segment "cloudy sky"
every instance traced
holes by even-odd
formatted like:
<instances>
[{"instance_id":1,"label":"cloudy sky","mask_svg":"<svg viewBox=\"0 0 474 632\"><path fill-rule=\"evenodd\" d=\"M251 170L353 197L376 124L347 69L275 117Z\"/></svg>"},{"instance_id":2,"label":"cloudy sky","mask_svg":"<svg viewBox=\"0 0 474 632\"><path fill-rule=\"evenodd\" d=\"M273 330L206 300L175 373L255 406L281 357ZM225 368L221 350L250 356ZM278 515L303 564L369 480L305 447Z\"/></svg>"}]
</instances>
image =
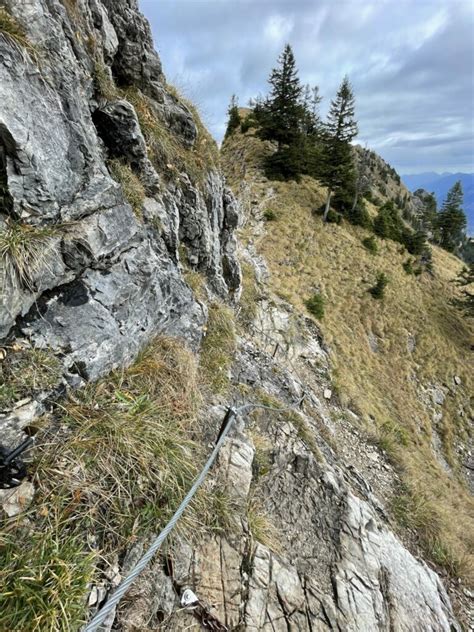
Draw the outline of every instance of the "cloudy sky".
<instances>
[{"instance_id":1,"label":"cloudy sky","mask_svg":"<svg viewBox=\"0 0 474 632\"><path fill-rule=\"evenodd\" d=\"M344 74L348 74L354 87L360 132L358 140L378 152L401 173L415 173L423 171L474 171L474 2L470 0L139 0L141 8L151 23L157 49L160 54L168 81L175 84L200 107L205 121L216 139L221 140L225 129L226 111L231 94L236 93L241 105L246 105L250 97L267 92L267 77L285 43L293 45L301 80L305 83L318 84L324 99L321 110L324 114Z\"/></svg>"}]
</instances>

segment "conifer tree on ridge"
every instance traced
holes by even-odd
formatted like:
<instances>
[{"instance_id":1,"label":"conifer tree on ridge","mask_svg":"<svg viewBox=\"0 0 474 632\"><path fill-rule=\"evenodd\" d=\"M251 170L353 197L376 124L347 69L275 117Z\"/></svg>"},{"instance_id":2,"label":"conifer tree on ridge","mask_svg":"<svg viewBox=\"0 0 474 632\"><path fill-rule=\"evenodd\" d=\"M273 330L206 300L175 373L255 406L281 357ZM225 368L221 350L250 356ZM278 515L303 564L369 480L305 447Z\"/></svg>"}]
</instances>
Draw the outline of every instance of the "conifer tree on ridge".
<instances>
[{"instance_id":1,"label":"conifer tree on ridge","mask_svg":"<svg viewBox=\"0 0 474 632\"><path fill-rule=\"evenodd\" d=\"M233 94L227 111L228 115L228 122L227 127L224 138L226 138L239 126L241 122L241 118L239 113L238 104L238 100L235 94Z\"/></svg>"},{"instance_id":2,"label":"conifer tree on ridge","mask_svg":"<svg viewBox=\"0 0 474 632\"><path fill-rule=\"evenodd\" d=\"M260 107L256 113L260 124L259 136L264 140L275 140L278 144L278 151L284 145L291 145L297 137L300 130L300 123L302 116L302 107L300 101L303 89L300 82L293 52L290 45L286 44L278 60L278 66L272 70L268 80L272 87L270 95Z\"/></svg>"},{"instance_id":3,"label":"conifer tree on ridge","mask_svg":"<svg viewBox=\"0 0 474 632\"><path fill-rule=\"evenodd\" d=\"M467 223L465 214L462 208L463 202L463 194L461 182L458 180L448 192L438 217L438 226L440 234L440 246L453 253L459 247L462 241Z\"/></svg>"},{"instance_id":4,"label":"conifer tree on ridge","mask_svg":"<svg viewBox=\"0 0 474 632\"><path fill-rule=\"evenodd\" d=\"M325 128L324 157L324 166L321 180L327 186L328 190L323 219L326 220L330 207L331 199L335 191L353 182L354 178L353 150L350 144L358 132L358 126L355 117L355 100L351 84L347 76L343 80L335 98L331 103Z\"/></svg>"}]
</instances>

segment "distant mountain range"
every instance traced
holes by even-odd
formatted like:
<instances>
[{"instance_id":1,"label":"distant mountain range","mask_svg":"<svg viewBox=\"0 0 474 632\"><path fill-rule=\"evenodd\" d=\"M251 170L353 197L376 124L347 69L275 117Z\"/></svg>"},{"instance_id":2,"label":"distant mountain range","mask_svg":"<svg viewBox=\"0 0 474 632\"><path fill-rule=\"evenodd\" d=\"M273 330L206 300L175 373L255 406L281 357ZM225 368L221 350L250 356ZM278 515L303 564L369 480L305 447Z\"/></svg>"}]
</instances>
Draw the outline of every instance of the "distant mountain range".
<instances>
[{"instance_id":1,"label":"distant mountain range","mask_svg":"<svg viewBox=\"0 0 474 632\"><path fill-rule=\"evenodd\" d=\"M413 192L420 188L422 188L429 192L434 193L438 203L438 207L441 207L447 193L456 181L460 180L462 185L464 196L464 208L468 221L468 234L474 235L474 173L448 173L425 172L417 174L401 176L402 180L407 188Z\"/></svg>"}]
</instances>

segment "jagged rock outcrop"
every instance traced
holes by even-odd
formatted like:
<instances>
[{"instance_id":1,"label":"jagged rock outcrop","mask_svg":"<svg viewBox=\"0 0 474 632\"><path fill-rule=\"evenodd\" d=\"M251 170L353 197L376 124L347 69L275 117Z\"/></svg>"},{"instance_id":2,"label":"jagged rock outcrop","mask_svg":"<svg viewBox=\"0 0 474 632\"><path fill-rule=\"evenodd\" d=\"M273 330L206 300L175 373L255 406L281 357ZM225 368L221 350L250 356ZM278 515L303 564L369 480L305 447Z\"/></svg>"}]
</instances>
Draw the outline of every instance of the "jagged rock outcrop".
<instances>
[{"instance_id":1,"label":"jagged rock outcrop","mask_svg":"<svg viewBox=\"0 0 474 632\"><path fill-rule=\"evenodd\" d=\"M134 587L131 599L118 618L125 631L164 621L163 629L184 630L193 623L193 615L179 608L179 594L190 586L218 621L230 630L270 631L305 630L329 631L392 630L411 632L424 629L447 632L459 630L445 588L434 571L411 555L387 527L384 508L376 499L370 486L344 463L339 464L334 450L318 441L324 454L308 447L302 427L317 436L314 417L300 410L300 420L264 410L249 433L249 419L242 418L220 454L217 473L219 480L224 481L235 507L248 508L246 518L236 521L232 535L210 538L194 551L186 542L179 542L170 549L161 564L156 564ZM325 419L337 414L338 407L322 402L308 384L300 383L295 372L288 372L268 353L247 342L243 346L235 365L240 384L251 385L256 381L261 388L297 410L299 394L305 392L310 405ZM254 539L252 523L253 500L257 496L261 499L269 541L264 545ZM310 337L295 366L314 360L327 363L327 357L316 338ZM259 473L257 451L253 438L266 439L268 464L264 473ZM225 408L209 411L220 420Z\"/></svg>"},{"instance_id":2,"label":"jagged rock outcrop","mask_svg":"<svg viewBox=\"0 0 474 632\"><path fill-rule=\"evenodd\" d=\"M158 332L184 335L196 346L206 317L204 307L195 301L177 266L179 243L187 245L189 263L207 274L211 286L222 298L239 291L240 277L233 234L236 223L235 204L220 175L209 165L202 183L192 183L184 172L176 181L168 182L151 161L134 106L117 93L104 97L97 88L98 73L102 81L143 90L161 117L158 123L171 130L185 149L191 149L199 132L188 108L167 90L159 59L153 48L148 25L134 2L104 3L95 0L64 4L59 1L12 2L1 3L25 30L24 43L5 33L0 37L0 140L8 202L0 208L2 230L38 242L38 257L29 263L29 278L25 280L19 272L18 253L6 246L0 269L3 290L0 311L0 337L6 337L14 325L38 344L49 346L66 355L66 369L92 379L115 367L129 363L147 340ZM144 201L143 220L134 216L121 187L112 177L105 160L116 158L125 163L142 182L148 196ZM24 257L31 257L26 243Z\"/></svg>"}]
</instances>

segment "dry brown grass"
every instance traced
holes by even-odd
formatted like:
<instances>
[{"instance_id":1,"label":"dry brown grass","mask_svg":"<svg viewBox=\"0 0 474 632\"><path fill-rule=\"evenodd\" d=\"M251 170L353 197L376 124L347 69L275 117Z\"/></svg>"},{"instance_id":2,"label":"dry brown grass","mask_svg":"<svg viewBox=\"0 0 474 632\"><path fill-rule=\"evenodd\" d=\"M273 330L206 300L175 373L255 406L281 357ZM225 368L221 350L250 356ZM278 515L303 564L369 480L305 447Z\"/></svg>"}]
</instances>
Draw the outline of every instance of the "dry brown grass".
<instances>
[{"instance_id":1,"label":"dry brown grass","mask_svg":"<svg viewBox=\"0 0 474 632\"><path fill-rule=\"evenodd\" d=\"M271 150L271 143L260 141L255 135L255 131L252 127L245 135L237 134L230 135L223 143L221 154L221 162L227 179L235 194L239 193L241 186L247 180L254 183L255 179L263 180L259 173L259 168L263 159Z\"/></svg>"},{"instance_id":2,"label":"dry brown grass","mask_svg":"<svg viewBox=\"0 0 474 632\"><path fill-rule=\"evenodd\" d=\"M0 35L10 42L20 52L26 51L32 58L36 60L37 52L29 40L23 27L5 8L0 7Z\"/></svg>"},{"instance_id":3,"label":"dry brown grass","mask_svg":"<svg viewBox=\"0 0 474 632\"><path fill-rule=\"evenodd\" d=\"M249 436L250 436L255 449L253 463L253 476L254 480L258 480L258 478L266 476L269 473L271 465L271 460L272 444L269 438L260 432L255 426L249 429Z\"/></svg>"},{"instance_id":4,"label":"dry brown grass","mask_svg":"<svg viewBox=\"0 0 474 632\"><path fill-rule=\"evenodd\" d=\"M194 355L175 339L158 338L139 357L130 369L115 372L96 383L74 392L58 411L56 423L38 434L39 455L32 468L36 492L34 503L27 514L8 521L0 538L0 628L5 630L32 631L78 629L85 616L87 591L93 576L99 576L98 559L106 568L111 556L121 554L134 541L161 530L190 488L207 455L200 441L199 409L202 403ZM226 532L233 528L235 508L225 490L219 488L211 475L196 495L177 526L177 531L193 543L203 535Z\"/></svg>"},{"instance_id":5,"label":"dry brown grass","mask_svg":"<svg viewBox=\"0 0 474 632\"><path fill-rule=\"evenodd\" d=\"M277 220L265 224L266 230L258 241L258 250L268 262L271 274L270 285L273 291L293 304L301 313L305 313L305 301L317 290L325 297L325 319L320 325L330 349L334 380L343 403L362 415L368 433L377 435L391 453L413 494L427 499L437 519L418 522L421 541L432 558L451 557L445 567L462 569L464 577L472 576L474 533L474 504L461 479L453 446L454 438L465 439L470 431L468 426L469 412L460 417L458 413L461 404L465 406L474 385L470 349L473 334L467 323L449 302L457 291L451 282L462 266L454 256L433 247L434 277L424 274L420 277L406 274L402 267L407 255L397 243L377 239L378 254L369 253L360 242L369 235L365 230L349 225L324 224L313 212L324 201L324 190L311 178L302 178L301 183L266 182L258 170L256 157L264 152L257 139L234 135L224 148L224 164L229 166L231 179L236 187L248 147L251 155L243 176L251 188L251 195L257 200L267 198L269 187L273 189L272 209L277 210ZM445 457L453 468L453 475L448 475L436 459L431 446L432 418L421 396L422 388L437 384L448 388L441 429ZM390 279L383 301L374 301L368 292L378 271L383 271ZM369 335L377 338L378 352L372 352L368 340ZM436 535L423 536L424 527L429 530L436 524ZM455 389L453 379L456 374L462 378L462 386ZM408 350L409 336L417 341L413 353ZM441 542L444 556L437 554Z\"/></svg>"},{"instance_id":6,"label":"dry brown grass","mask_svg":"<svg viewBox=\"0 0 474 632\"><path fill-rule=\"evenodd\" d=\"M16 402L26 397L30 397L43 391L51 390L58 386L62 375L62 366L60 361L51 351L29 348L9 349L5 358L0 361L0 411L9 408Z\"/></svg>"},{"instance_id":7,"label":"dry brown grass","mask_svg":"<svg viewBox=\"0 0 474 632\"><path fill-rule=\"evenodd\" d=\"M209 311L206 334L202 343L200 365L204 382L214 393L225 393L230 385L229 371L233 361L236 344L236 338L235 325L232 310L220 302L209 305Z\"/></svg>"},{"instance_id":8,"label":"dry brown grass","mask_svg":"<svg viewBox=\"0 0 474 632\"><path fill-rule=\"evenodd\" d=\"M99 96L111 101L119 97L119 92L105 65L101 62L96 62L94 66L93 76L94 86Z\"/></svg>"},{"instance_id":9,"label":"dry brown grass","mask_svg":"<svg viewBox=\"0 0 474 632\"><path fill-rule=\"evenodd\" d=\"M220 153L216 142L203 123L199 109L192 101L187 98L174 86L167 84L167 90L190 111L197 128L197 138L191 151L193 156L194 166L200 175L203 169L220 169Z\"/></svg>"},{"instance_id":10,"label":"dry brown grass","mask_svg":"<svg viewBox=\"0 0 474 632\"><path fill-rule=\"evenodd\" d=\"M57 232L55 228L37 227L11 221L0 231L0 264L4 267L7 274L13 279L17 279L20 285L26 289L34 291L34 282L37 275L48 267L52 253L54 242L53 238ZM5 288L0 288L1 293Z\"/></svg>"},{"instance_id":11,"label":"dry brown grass","mask_svg":"<svg viewBox=\"0 0 474 632\"><path fill-rule=\"evenodd\" d=\"M128 370L114 372L109 376L72 394L61 408L61 421L66 433L60 442L54 438L43 446L35 476L38 487L39 514L50 513L52 506L70 519L78 519L80 513L91 523L104 551L118 549L134 537L163 522L187 490L197 471L202 456L200 446L192 439L200 403L196 366L192 354L173 339L159 338L145 350Z\"/></svg>"},{"instance_id":12,"label":"dry brown grass","mask_svg":"<svg viewBox=\"0 0 474 632\"><path fill-rule=\"evenodd\" d=\"M271 517L264 507L260 498L255 491L249 498L247 506L247 521L249 532L254 540L262 544L271 550L277 553L282 553L282 536L272 521Z\"/></svg>"},{"instance_id":13,"label":"dry brown grass","mask_svg":"<svg viewBox=\"0 0 474 632\"><path fill-rule=\"evenodd\" d=\"M131 206L137 219L143 219L143 203L146 196L145 189L139 177L133 171L129 165L118 159L114 159L107 162L112 176L117 182L121 184L124 196Z\"/></svg>"},{"instance_id":14,"label":"dry brown grass","mask_svg":"<svg viewBox=\"0 0 474 632\"><path fill-rule=\"evenodd\" d=\"M78 18L79 12L78 1L76 0L61 0L69 15L70 19L75 20Z\"/></svg>"},{"instance_id":15,"label":"dry brown grass","mask_svg":"<svg viewBox=\"0 0 474 632\"><path fill-rule=\"evenodd\" d=\"M192 290L195 296L198 300L202 302L206 302L208 295L206 287L206 279L204 275L200 272L192 269L185 268L183 275L186 282ZM181 260L184 260L184 257L181 257Z\"/></svg>"},{"instance_id":16,"label":"dry brown grass","mask_svg":"<svg viewBox=\"0 0 474 632\"><path fill-rule=\"evenodd\" d=\"M168 90L174 94L191 112L198 129L198 135L194 146L190 148L185 147L179 140L179 138L155 112L151 102L141 91L133 87L122 91L122 96L130 102L135 108L142 132L146 141L150 157L155 166L170 180L177 179L181 172L186 172L194 184L203 184L210 170L216 169L219 164L219 153L215 142L203 126L196 108L179 96L175 90L168 86Z\"/></svg>"},{"instance_id":17,"label":"dry brown grass","mask_svg":"<svg viewBox=\"0 0 474 632\"><path fill-rule=\"evenodd\" d=\"M241 263L242 275L242 291L239 303L238 319L240 324L245 328L251 325L254 321L257 315L258 307L258 302L261 298L261 294L258 287L254 268L248 263L244 261Z\"/></svg>"}]
</instances>

